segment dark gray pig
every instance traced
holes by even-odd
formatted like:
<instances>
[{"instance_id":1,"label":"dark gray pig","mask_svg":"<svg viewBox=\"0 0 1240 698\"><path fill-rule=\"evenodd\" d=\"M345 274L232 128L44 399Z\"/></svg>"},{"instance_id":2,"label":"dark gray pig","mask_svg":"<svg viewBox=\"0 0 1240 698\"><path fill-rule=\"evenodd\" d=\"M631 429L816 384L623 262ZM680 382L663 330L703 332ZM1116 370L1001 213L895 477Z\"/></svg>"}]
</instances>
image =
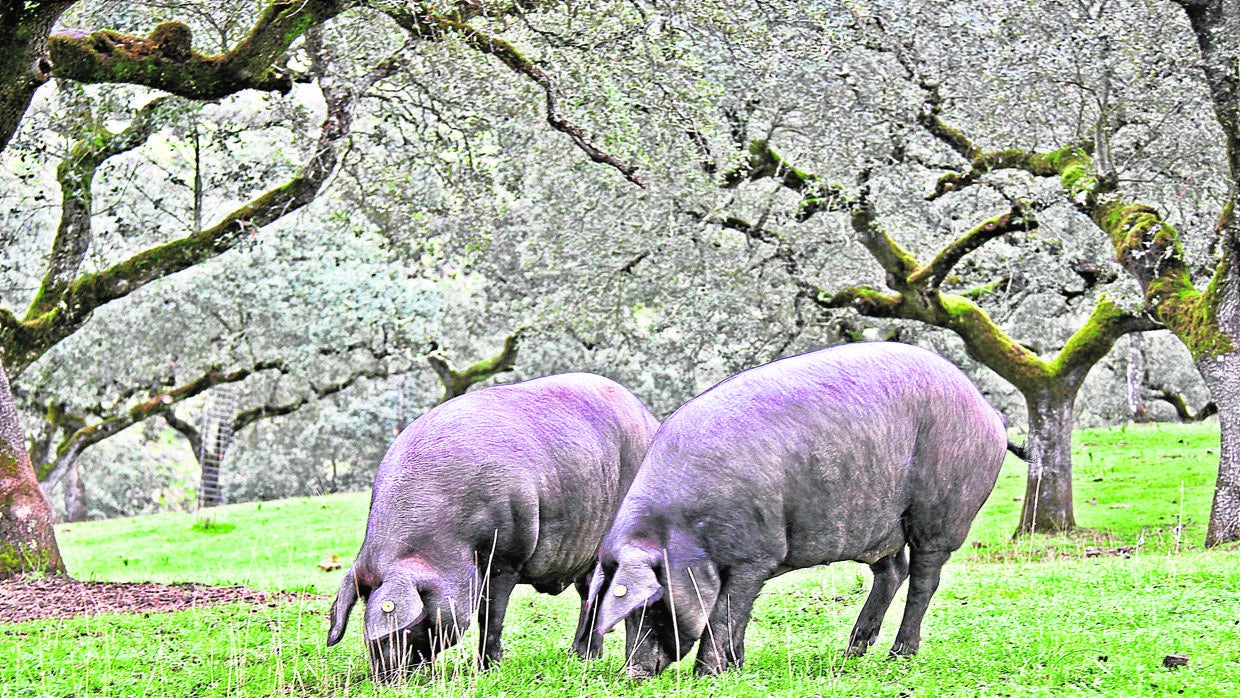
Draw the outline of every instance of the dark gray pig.
<instances>
[{"instance_id":1,"label":"dark gray pig","mask_svg":"<svg viewBox=\"0 0 1240 698\"><path fill-rule=\"evenodd\" d=\"M850 637L849 654L861 654L875 641L883 616L904 579L910 579L908 601L892 652L908 656L918 649L922 619L948 556L963 544L971 522L994 486L1007 445L1003 421L963 373L935 353L908 345L876 342L846 345L780 360L733 376L683 405L661 426L601 548L599 568L591 584L590 602L599 614L594 642L625 618L630 676L651 677L682 657L701 638L695 669L700 674L712 674L743 663L745 630L754 600L766 580L788 571L846 559L870 564L875 581Z\"/></svg>"},{"instance_id":2,"label":"dark gray pig","mask_svg":"<svg viewBox=\"0 0 1240 698\"><path fill-rule=\"evenodd\" d=\"M350 611L359 597L366 601L364 634L373 669L380 678L392 678L411 667L430 661L437 652L457 642L470 624L471 611L476 608L481 631L480 662L485 666L501 659L500 634L510 594L517 583L529 583L542 592L557 594L573 582L584 602L574 648L582 656L597 654L598 645L591 646L584 601L600 544L659 424L638 398L617 383L593 374L573 373L493 387L457 397L427 412L406 428L391 445L377 471L364 542L355 561L346 574L330 613L329 647L343 638Z\"/></svg>"}]
</instances>

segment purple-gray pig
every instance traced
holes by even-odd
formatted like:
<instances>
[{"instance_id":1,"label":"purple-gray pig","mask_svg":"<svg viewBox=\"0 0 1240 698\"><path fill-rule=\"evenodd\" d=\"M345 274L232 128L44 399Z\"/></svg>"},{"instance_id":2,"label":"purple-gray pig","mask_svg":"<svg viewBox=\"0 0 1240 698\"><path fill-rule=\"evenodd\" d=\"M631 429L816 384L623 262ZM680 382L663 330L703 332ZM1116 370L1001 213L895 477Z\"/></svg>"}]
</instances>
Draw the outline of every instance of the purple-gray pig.
<instances>
[{"instance_id":1,"label":"purple-gray pig","mask_svg":"<svg viewBox=\"0 0 1240 698\"><path fill-rule=\"evenodd\" d=\"M884 614L901 584L909 578L908 600L892 653L906 655L917 651L922 619L948 556L962 545L972 521L994 486L1008 444L1002 419L961 371L933 352L903 344L874 342L846 345L779 360L735 375L686 403L662 424L600 550L600 565L592 580L588 604L598 615L594 642L625 618L630 676L651 677L682 657L700 640L695 669L701 675L743 665L745 631L755 599L766 580L792 570L846 559L869 564L875 583L850 635L849 654L861 654L875 641Z\"/></svg>"},{"instance_id":2,"label":"purple-gray pig","mask_svg":"<svg viewBox=\"0 0 1240 698\"><path fill-rule=\"evenodd\" d=\"M351 609L359 598L366 600L364 635L374 674L383 679L397 677L460 640L476 608L481 631L479 657L483 667L501 659L500 634L509 597L516 583L529 583L539 591L555 594L574 583L584 600L574 649L585 657L598 653L584 602L600 544L659 424L639 399L622 386L598 375L572 373L488 388L454 398L422 415L396 438L379 466L372 495L365 539L356 559L344 577L330 614L329 647L342 639Z\"/></svg>"}]
</instances>

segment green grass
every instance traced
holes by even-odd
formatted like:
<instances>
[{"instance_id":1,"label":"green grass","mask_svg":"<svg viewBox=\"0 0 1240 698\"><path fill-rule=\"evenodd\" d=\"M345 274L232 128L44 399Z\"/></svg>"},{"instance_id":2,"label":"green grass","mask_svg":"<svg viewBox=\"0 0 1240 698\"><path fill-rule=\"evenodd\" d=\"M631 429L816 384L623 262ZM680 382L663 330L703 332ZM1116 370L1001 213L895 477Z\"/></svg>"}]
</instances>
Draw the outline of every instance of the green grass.
<instances>
[{"instance_id":1,"label":"green grass","mask_svg":"<svg viewBox=\"0 0 1240 698\"><path fill-rule=\"evenodd\" d=\"M506 660L497 670L478 674L471 663L476 632L401 690L370 685L359 630L359 613L341 645L323 647L329 598L310 597L263 606L229 605L172 613L47 620L0 627L0 696L273 695L637 695L872 695L883 696L1240 695L1240 552L1200 550L1217 459L1204 451L1218 446L1216 426L1162 426L1084 431L1077 436L1077 519L1085 535L1010 540L1024 487L1022 464L1009 462L991 499L979 517L969 545L950 563L923 627L922 652L907 661L886 658L903 608L903 594L894 603L874 652L845 662L841 654L868 587L868 570L849 562L790 574L768 583L749 629L745 670L710 679L694 679L687 661L648 683L632 683L622 673L622 637L613 632L603 660L585 666L566 653L578 607L575 593L548 598L522 586L514 597L505 631ZM264 588L334 593L341 572L323 573L316 562L336 552L347 566L362 537L367 500L364 494L221 507L204 528L193 515L166 515L62 526L60 539L71 571L83 579L236 582ZM1090 547L1135 547L1128 557L1083 557ZM1161 667L1163 655L1188 654L1190 666L1172 672ZM1181 518L1186 524L1178 554L1172 529Z\"/></svg>"},{"instance_id":2,"label":"green grass","mask_svg":"<svg viewBox=\"0 0 1240 698\"><path fill-rule=\"evenodd\" d=\"M1218 466L1219 433L1216 422L1201 424L1151 424L1076 431L1073 438L1074 506L1078 530L1071 536L1033 536L1014 543L1010 540L1020 514L1026 479L1025 463L1009 455L995 489L971 529L970 540L960 554L977 559L1000 560L1025 560L1064 554L1082 557L1086 548L1138 547L1146 552L1202 550ZM1176 526L1184 525L1177 541Z\"/></svg>"}]
</instances>

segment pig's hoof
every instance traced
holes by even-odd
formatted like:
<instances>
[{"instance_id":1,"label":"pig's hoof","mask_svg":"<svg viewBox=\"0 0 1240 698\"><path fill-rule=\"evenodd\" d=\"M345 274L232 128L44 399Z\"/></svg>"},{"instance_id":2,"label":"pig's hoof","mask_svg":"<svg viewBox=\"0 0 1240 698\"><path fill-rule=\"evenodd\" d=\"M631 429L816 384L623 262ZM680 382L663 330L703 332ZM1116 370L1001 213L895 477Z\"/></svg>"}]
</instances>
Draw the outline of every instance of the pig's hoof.
<instances>
[{"instance_id":1,"label":"pig's hoof","mask_svg":"<svg viewBox=\"0 0 1240 698\"><path fill-rule=\"evenodd\" d=\"M852 658L864 656L868 649L868 644L858 644L856 645L852 645L847 648L844 653L845 658Z\"/></svg>"},{"instance_id":2,"label":"pig's hoof","mask_svg":"<svg viewBox=\"0 0 1240 698\"><path fill-rule=\"evenodd\" d=\"M919 643L910 643L897 641L890 651L889 656L894 658L897 657L909 657L915 654L918 650Z\"/></svg>"},{"instance_id":3,"label":"pig's hoof","mask_svg":"<svg viewBox=\"0 0 1240 698\"><path fill-rule=\"evenodd\" d=\"M596 659L601 656L601 647L592 644L588 647L574 644L571 650L580 660L585 661Z\"/></svg>"},{"instance_id":4,"label":"pig's hoof","mask_svg":"<svg viewBox=\"0 0 1240 698\"><path fill-rule=\"evenodd\" d=\"M627 674L630 679L640 681L649 679L654 677L656 672L649 668L637 666L629 666L627 670Z\"/></svg>"}]
</instances>

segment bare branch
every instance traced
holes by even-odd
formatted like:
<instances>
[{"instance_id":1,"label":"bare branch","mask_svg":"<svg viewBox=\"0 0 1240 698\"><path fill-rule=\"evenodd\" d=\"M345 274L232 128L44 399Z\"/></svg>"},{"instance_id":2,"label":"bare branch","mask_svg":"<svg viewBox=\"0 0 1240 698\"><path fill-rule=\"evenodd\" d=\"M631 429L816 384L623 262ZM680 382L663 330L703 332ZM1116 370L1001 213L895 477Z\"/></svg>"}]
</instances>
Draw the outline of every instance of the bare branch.
<instances>
[{"instance_id":1,"label":"bare branch","mask_svg":"<svg viewBox=\"0 0 1240 698\"><path fill-rule=\"evenodd\" d=\"M267 370L286 370L281 361L263 361L249 367L228 371L212 370L187 383L143 401L110 418L78 429L63 440L57 447L55 463L48 472L38 474L45 490L55 485L85 449L122 431L127 428L152 416L163 412L171 405L202 393L216 385L241 381L256 373Z\"/></svg>"},{"instance_id":2,"label":"bare branch","mask_svg":"<svg viewBox=\"0 0 1240 698\"><path fill-rule=\"evenodd\" d=\"M1026 231L1036 226L1036 220L1021 208L1014 208L1010 211L991 218L976 226L940 250L933 261L920 267L908 277L909 283L916 285L927 279L931 288L937 288L959 261L965 256L991 240L1012 232Z\"/></svg>"},{"instance_id":3,"label":"bare branch","mask_svg":"<svg viewBox=\"0 0 1240 698\"><path fill-rule=\"evenodd\" d=\"M448 34L455 34L477 51L497 58L515 72L522 74L540 86L544 92L546 108L546 120L551 127L569 136L573 143L593 161L613 167L634 184L645 188L645 181L637 174L638 168L596 145L584 130L572 122L561 110L555 79L536 63L527 58L506 40L487 34L467 23L467 19L478 14L464 11L459 7L452 14L438 14L433 12L415 13L402 6L384 4L375 4L415 37L437 39Z\"/></svg>"}]
</instances>

